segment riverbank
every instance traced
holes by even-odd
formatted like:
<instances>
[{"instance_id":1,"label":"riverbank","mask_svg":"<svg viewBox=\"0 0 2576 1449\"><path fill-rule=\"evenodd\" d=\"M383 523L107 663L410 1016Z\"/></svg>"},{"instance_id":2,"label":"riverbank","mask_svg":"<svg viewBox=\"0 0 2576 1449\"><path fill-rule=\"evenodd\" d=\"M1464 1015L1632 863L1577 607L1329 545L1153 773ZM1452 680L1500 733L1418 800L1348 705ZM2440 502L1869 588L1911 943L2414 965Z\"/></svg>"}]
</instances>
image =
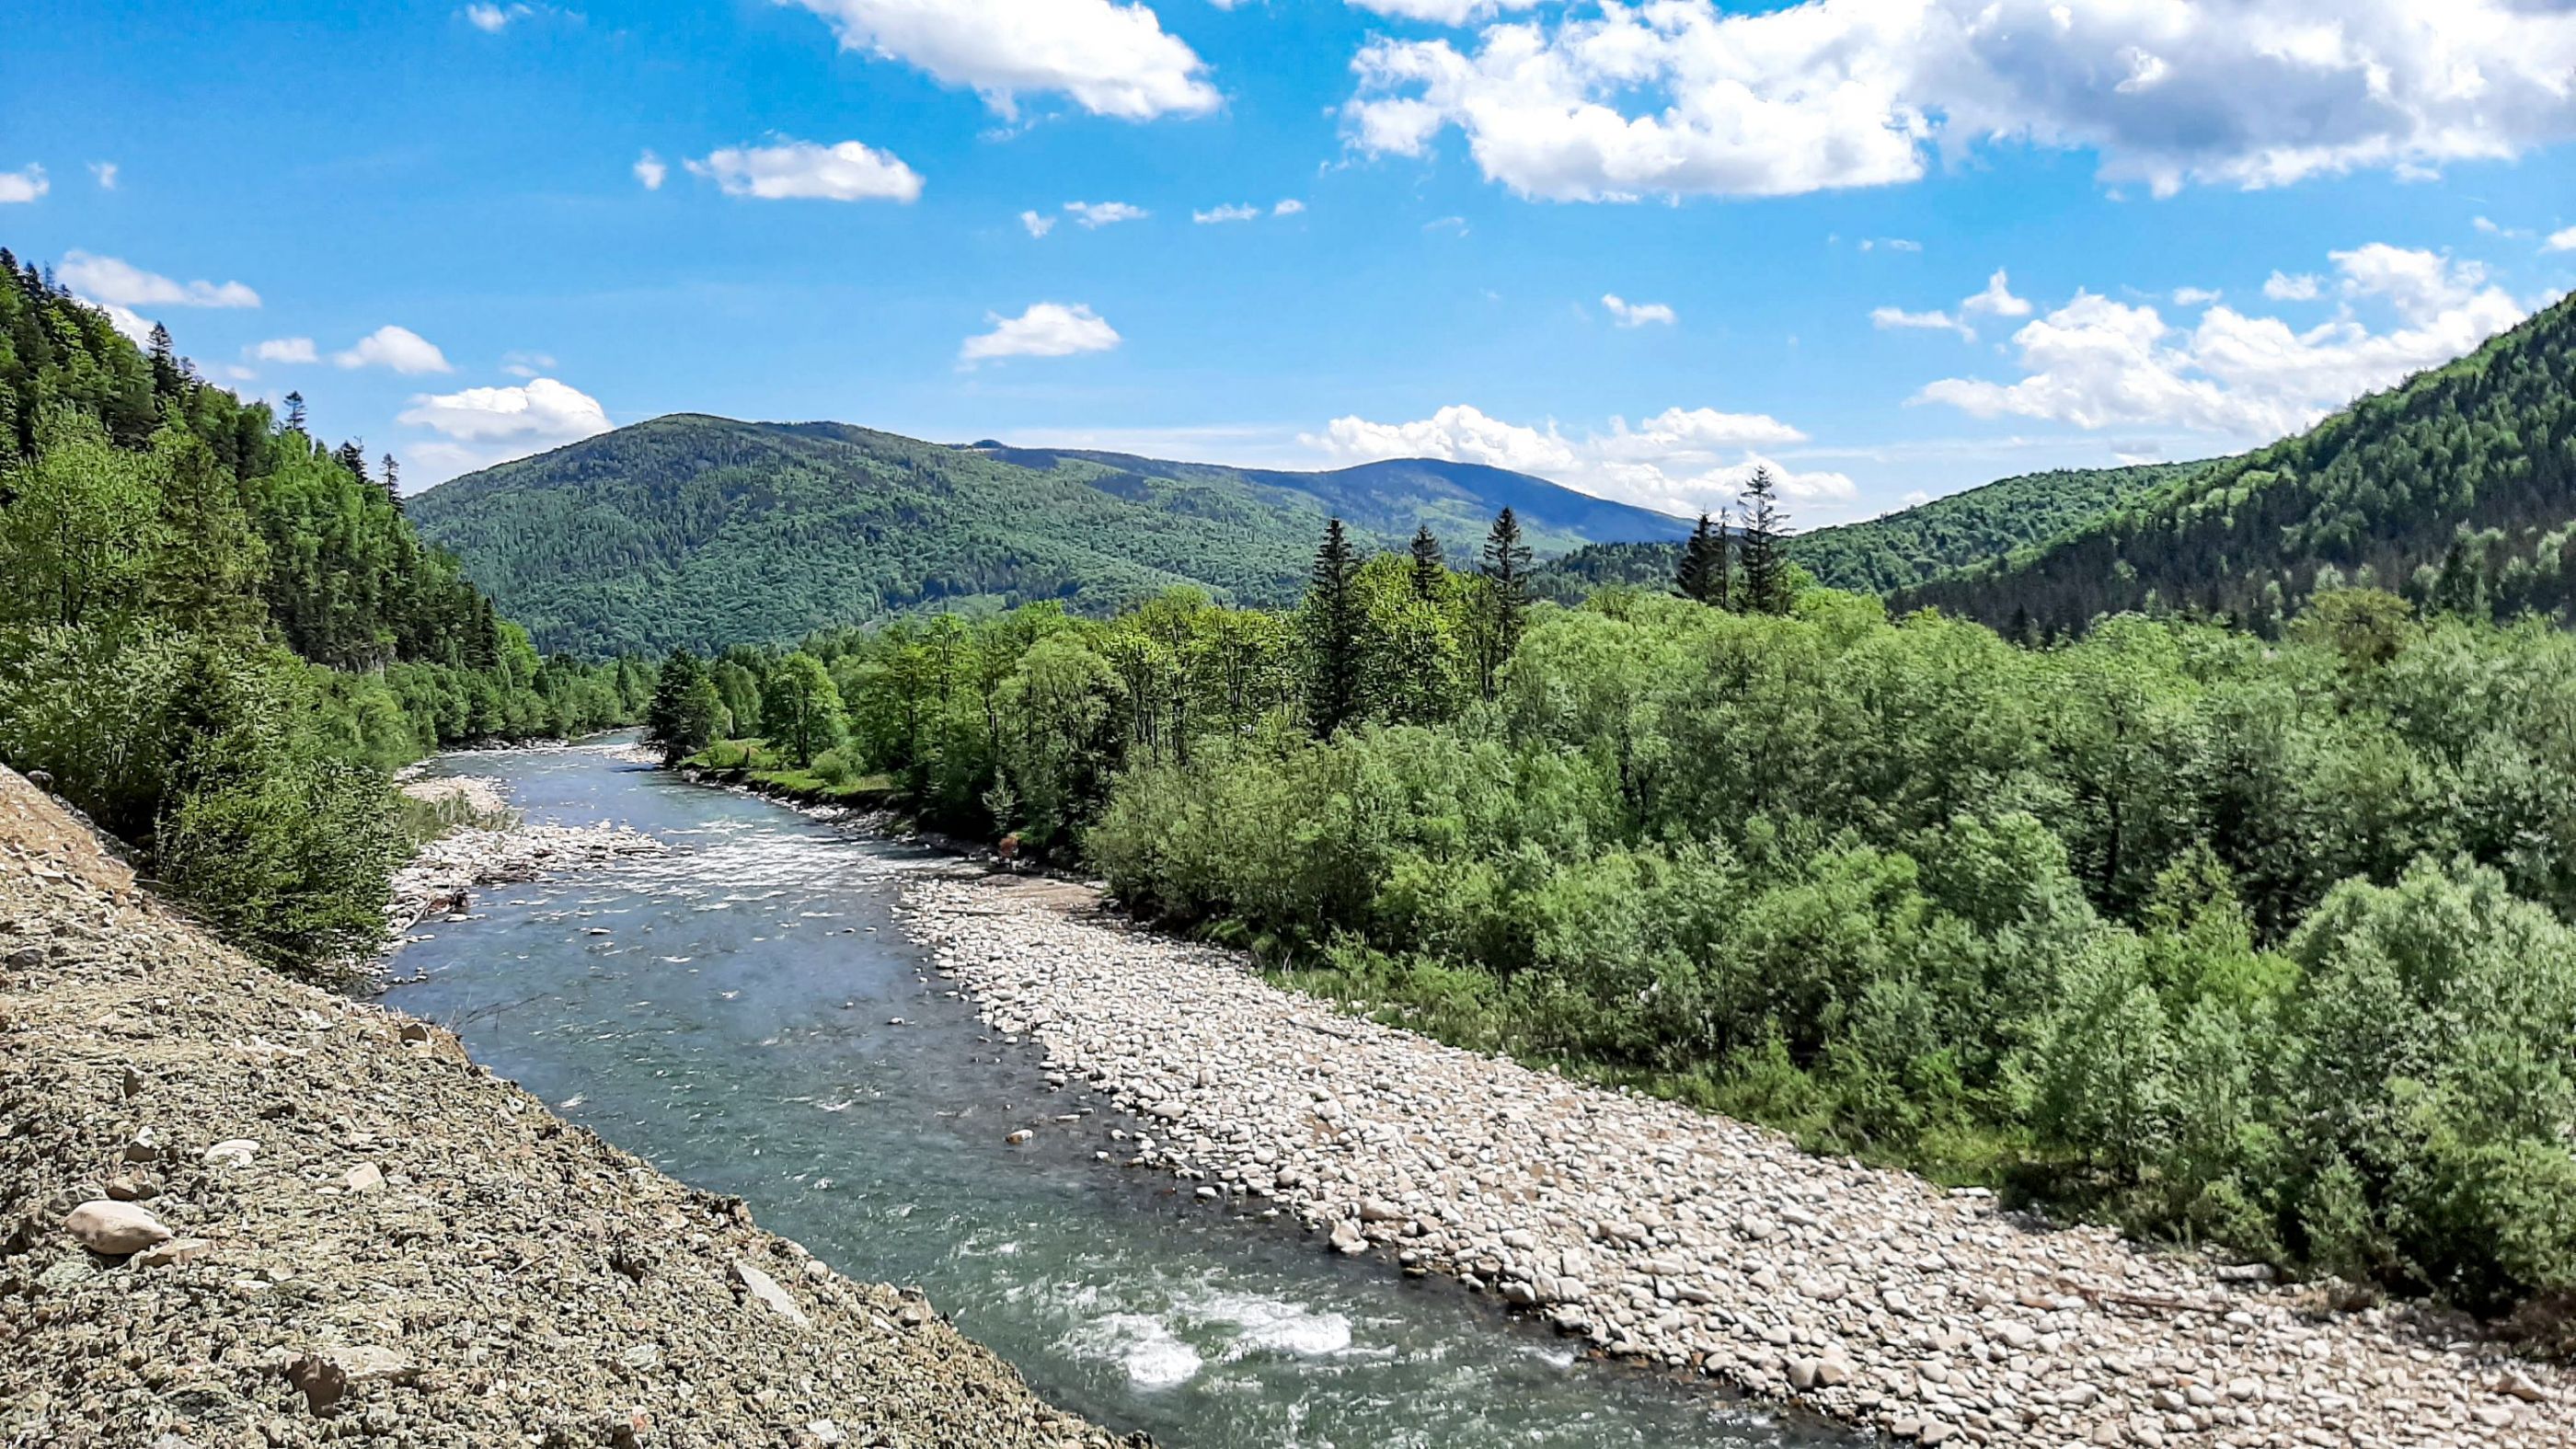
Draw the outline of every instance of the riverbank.
<instances>
[{"instance_id":1,"label":"riverbank","mask_svg":"<svg viewBox=\"0 0 2576 1449\"><path fill-rule=\"evenodd\" d=\"M1124 927L1079 886L998 879L926 879L908 892L908 927L999 1033L1040 1045L1054 1071L1108 1093L1130 1116L1101 1124L1105 1159L1176 1176L1215 1202L1294 1214L1341 1252L1389 1254L1409 1269L1449 1273L1614 1355L1688 1367L1741 1390L1907 1439L2053 1448L2072 1444L2561 1446L2576 1442L2576 1396L2565 1373L2470 1339L2465 1321L2403 1306L2337 1314L2319 1289L2269 1285L2194 1256L2150 1253L2101 1228L2050 1229L1910 1175L1809 1156L1783 1135L1460 1051L1267 985L1244 958Z\"/></svg>"},{"instance_id":2,"label":"riverbank","mask_svg":"<svg viewBox=\"0 0 2576 1449\"><path fill-rule=\"evenodd\" d=\"M0 1305L0 1441L16 1444L300 1445L361 1438L425 1445L1087 1445L1123 1442L1037 1400L1009 1366L955 1332L920 1295L846 1279L790 1242L759 1230L739 1202L691 1190L553 1115L534 1097L476 1067L438 1026L288 981L221 946L156 900L51 800L3 769L0 776Z\"/></svg>"}]
</instances>

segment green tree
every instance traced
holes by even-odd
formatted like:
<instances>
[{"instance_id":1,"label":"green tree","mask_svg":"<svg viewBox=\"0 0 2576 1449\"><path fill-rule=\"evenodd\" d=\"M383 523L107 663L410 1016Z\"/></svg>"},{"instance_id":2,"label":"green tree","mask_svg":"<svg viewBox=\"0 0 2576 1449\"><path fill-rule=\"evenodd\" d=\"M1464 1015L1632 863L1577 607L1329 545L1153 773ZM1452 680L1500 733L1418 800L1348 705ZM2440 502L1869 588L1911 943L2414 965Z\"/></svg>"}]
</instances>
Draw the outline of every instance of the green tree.
<instances>
[{"instance_id":1,"label":"green tree","mask_svg":"<svg viewBox=\"0 0 2576 1449\"><path fill-rule=\"evenodd\" d=\"M1412 591L1418 600L1428 603L1438 602L1442 596L1448 576L1445 554L1428 524L1420 524L1410 546Z\"/></svg>"},{"instance_id":2,"label":"green tree","mask_svg":"<svg viewBox=\"0 0 2576 1449\"><path fill-rule=\"evenodd\" d=\"M138 603L137 591L154 564L160 531L161 485L156 459L113 447L95 420L61 409L43 423L36 460L0 480L0 492L10 500L0 512L0 576L18 613L73 628Z\"/></svg>"},{"instance_id":3,"label":"green tree","mask_svg":"<svg viewBox=\"0 0 2576 1449\"><path fill-rule=\"evenodd\" d=\"M1312 726L1317 735L1331 735L1356 718L1362 706L1364 613L1357 589L1358 560L1340 519L1331 518L1317 552L1304 608L1307 661L1306 705Z\"/></svg>"},{"instance_id":4,"label":"green tree","mask_svg":"<svg viewBox=\"0 0 2576 1449\"><path fill-rule=\"evenodd\" d=\"M1707 605L1722 608L1729 607L1731 586L1730 546L1725 526L1704 512L1681 554L1674 585L1677 595Z\"/></svg>"},{"instance_id":5,"label":"green tree","mask_svg":"<svg viewBox=\"0 0 2576 1449\"><path fill-rule=\"evenodd\" d=\"M770 742L800 767L810 765L818 754L838 743L844 728L842 706L836 686L820 661L800 650L786 655L772 668L762 686L761 725Z\"/></svg>"},{"instance_id":6,"label":"green tree","mask_svg":"<svg viewBox=\"0 0 2576 1449\"><path fill-rule=\"evenodd\" d=\"M1757 465L1742 491L1739 551L1742 577L1742 609L1753 613L1784 614L1789 610L1792 594L1781 549L1788 519L1777 503L1776 484L1767 466Z\"/></svg>"},{"instance_id":7,"label":"green tree","mask_svg":"<svg viewBox=\"0 0 2576 1449\"><path fill-rule=\"evenodd\" d=\"M1485 543L1481 568L1478 682L1483 698L1494 698L1499 671L1517 647L1524 629L1530 597L1529 579L1533 555L1523 538L1515 512L1507 506L1497 515Z\"/></svg>"},{"instance_id":8,"label":"green tree","mask_svg":"<svg viewBox=\"0 0 2576 1449\"><path fill-rule=\"evenodd\" d=\"M724 711L706 665L685 649L675 648L661 665L645 715L645 741L662 749L666 768L706 748Z\"/></svg>"}]
</instances>

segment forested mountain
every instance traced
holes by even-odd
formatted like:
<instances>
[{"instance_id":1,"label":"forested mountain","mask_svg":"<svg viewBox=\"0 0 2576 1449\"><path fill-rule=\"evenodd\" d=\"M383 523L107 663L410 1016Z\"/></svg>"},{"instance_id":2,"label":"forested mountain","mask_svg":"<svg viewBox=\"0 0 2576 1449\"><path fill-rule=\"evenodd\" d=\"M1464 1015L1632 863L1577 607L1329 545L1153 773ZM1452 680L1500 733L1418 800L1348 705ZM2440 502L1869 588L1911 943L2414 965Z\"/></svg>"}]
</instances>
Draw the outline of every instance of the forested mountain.
<instances>
[{"instance_id":1,"label":"forested mountain","mask_svg":"<svg viewBox=\"0 0 2576 1449\"><path fill-rule=\"evenodd\" d=\"M385 770L450 742L591 728L632 716L645 684L641 669L544 660L464 579L454 559L417 538L393 490L390 458L373 470L358 443L327 447L306 432L298 398L285 418L202 381L159 329L139 348L96 311L0 250L0 762L51 775L54 789L143 851L152 873L240 943L277 962L299 964L372 948L381 932L394 822Z\"/></svg>"},{"instance_id":2,"label":"forested mountain","mask_svg":"<svg viewBox=\"0 0 2576 1449\"><path fill-rule=\"evenodd\" d=\"M2420 608L2476 616L2563 615L2576 596L2576 302L2562 300L2468 357L2358 402L2304 434L2214 465L2063 538L1901 592L1897 607L1936 606L2023 633L2079 631L2104 614L2133 610L2189 610L2272 634L2314 594L2347 585L2377 587L2404 595Z\"/></svg>"},{"instance_id":3,"label":"forested mountain","mask_svg":"<svg viewBox=\"0 0 2576 1449\"><path fill-rule=\"evenodd\" d=\"M1224 602L1274 604L1293 598L1304 578L1314 535L1328 514L1343 515L1364 547L1399 546L1424 522L1461 558L1473 550L1499 507L1528 507L1530 541L1543 553L1594 538L1680 536L1685 523L1501 470L1435 462L1382 463L1325 474L1264 473L1102 454L937 445L839 423L763 424L680 413L446 483L411 500L412 517L546 646L597 652L796 638L817 628L875 620L927 606L998 606L1053 599L1080 613L1107 613L1187 583Z\"/></svg>"},{"instance_id":4,"label":"forested mountain","mask_svg":"<svg viewBox=\"0 0 2576 1449\"><path fill-rule=\"evenodd\" d=\"M2209 464L2191 463L2052 471L2011 477L1864 522L1832 526L1792 535L1785 546L1788 557L1824 587L1881 594L2071 531ZM1534 583L1542 594L1569 603L1605 585L1660 587L1672 583L1681 553L1676 543L1603 543L1584 546L1542 566Z\"/></svg>"},{"instance_id":5,"label":"forested mountain","mask_svg":"<svg viewBox=\"0 0 2576 1449\"><path fill-rule=\"evenodd\" d=\"M1689 520L1597 497L1524 473L1478 464L1421 458L1387 460L1320 472L1251 469L1159 460L1118 453L1014 447L990 441L970 445L980 455L1043 471L1062 471L1114 492L1143 491L1154 479L1240 485L1292 511L1338 515L1350 526L1389 538L1402 538L1426 524L1463 560L1500 510L1511 508L1533 549L1547 555L1593 544L1680 540L1692 527Z\"/></svg>"}]
</instances>

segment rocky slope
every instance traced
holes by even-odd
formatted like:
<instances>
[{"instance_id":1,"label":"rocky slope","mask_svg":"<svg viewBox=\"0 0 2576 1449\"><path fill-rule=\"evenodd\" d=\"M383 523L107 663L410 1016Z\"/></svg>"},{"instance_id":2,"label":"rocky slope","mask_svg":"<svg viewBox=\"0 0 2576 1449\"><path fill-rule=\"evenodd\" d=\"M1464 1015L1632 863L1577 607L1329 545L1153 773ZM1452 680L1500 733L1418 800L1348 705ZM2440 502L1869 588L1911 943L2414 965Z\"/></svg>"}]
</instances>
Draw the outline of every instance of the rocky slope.
<instances>
[{"instance_id":1,"label":"rocky slope","mask_svg":"<svg viewBox=\"0 0 2576 1449\"><path fill-rule=\"evenodd\" d=\"M2318 1290L2276 1286L2196 1257L2150 1253L2103 1229L2052 1229L1909 1175L1808 1155L1779 1134L1453 1049L1266 985L1241 957L1121 928L1067 883L933 880L908 893L910 928L1001 1033L1040 1044L1063 1081L1088 1080L1133 1114L1103 1121L1103 1158L1179 1176L1205 1199L1294 1212L1341 1252L1390 1254L1412 1270L1449 1272L1618 1356L1666 1363L1907 1440L2058 1449L2076 1445L2561 1446L2576 1444L2576 1394L2564 1373L2465 1337L2469 1324L2407 1309L2336 1313Z\"/></svg>"},{"instance_id":2,"label":"rocky slope","mask_svg":"<svg viewBox=\"0 0 2576 1449\"><path fill-rule=\"evenodd\" d=\"M1037 1401L1008 1366L957 1333L916 1293L853 1281L754 1224L741 1203L692 1191L549 1113L535 1098L476 1067L438 1027L283 980L223 948L146 894L69 816L15 775L0 769L0 1441L13 1445L262 1446L367 1440L410 1445L1109 1445L1117 1440Z\"/></svg>"}]
</instances>

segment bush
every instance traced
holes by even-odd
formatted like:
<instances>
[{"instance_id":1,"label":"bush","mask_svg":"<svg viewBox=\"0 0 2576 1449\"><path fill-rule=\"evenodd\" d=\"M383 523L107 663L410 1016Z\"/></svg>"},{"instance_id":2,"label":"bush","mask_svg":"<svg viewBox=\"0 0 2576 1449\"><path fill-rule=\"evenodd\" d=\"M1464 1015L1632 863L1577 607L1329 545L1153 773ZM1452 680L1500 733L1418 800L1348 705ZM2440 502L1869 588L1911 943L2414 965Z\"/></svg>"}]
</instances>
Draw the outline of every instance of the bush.
<instances>
[{"instance_id":1,"label":"bush","mask_svg":"<svg viewBox=\"0 0 2576 1449\"><path fill-rule=\"evenodd\" d=\"M404 850L387 808L385 777L361 767L323 761L294 767L185 796L160 829L156 868L163 885L239 946L271 964L306 976L371 953L384 936L389 902L388 873Z\"/></svg>"}]
</instances>

